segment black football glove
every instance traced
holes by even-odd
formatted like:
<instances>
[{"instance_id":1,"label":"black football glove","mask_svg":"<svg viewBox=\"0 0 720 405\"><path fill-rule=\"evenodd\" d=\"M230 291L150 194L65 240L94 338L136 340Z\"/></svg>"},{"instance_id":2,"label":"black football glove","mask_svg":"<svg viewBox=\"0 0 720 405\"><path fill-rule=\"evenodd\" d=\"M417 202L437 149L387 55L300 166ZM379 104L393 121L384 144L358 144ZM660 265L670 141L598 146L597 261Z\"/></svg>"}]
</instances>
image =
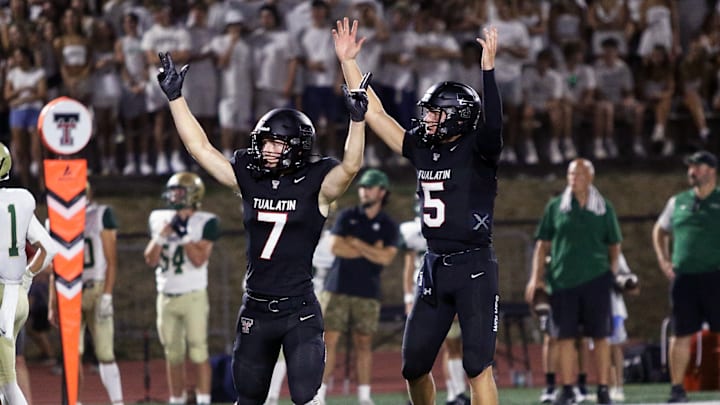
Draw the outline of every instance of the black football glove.
<instances>
[{"instance_id":1,"label":"black football glove","mask_svg":"<svg viewBox=\"0 0 720 405\"><path fill-rule=\"evenodd\" d=\"M176 214L172 219L170 223L171 227L177 235L181 238L187 235L187 219L183 220L180 216Z\"/></svg>"},{"instance_id":2,"label":"black football glove","mask_svg":"<svg viewBox=\"0 0 720 405\"><path fill-rule=\"evenodd\" d=\"M367 112L368 104L368 98L366 90L372 77L372 73L369 72L364 75L360 84L360 88L355 90L350 91L345 84L342 85L342 89L344 96L345 103L348 109L352 121L357 122L364 121L365 113Z\"/></svg>"},{"instance_id":3,"label":"black football glove","mask_svg":"<svg viewBox=\"0 0 720 405\"><path fill-rule=\"evenodd\" d=\"M179 72L177 70L169 52L161 52L159 55L161 66L157 75L158 80L161 88L166 95L169 101L173 101L181 96L181 91L184 79L189 67L187 64L183 66Z\"/></svg>"}]
</instances>

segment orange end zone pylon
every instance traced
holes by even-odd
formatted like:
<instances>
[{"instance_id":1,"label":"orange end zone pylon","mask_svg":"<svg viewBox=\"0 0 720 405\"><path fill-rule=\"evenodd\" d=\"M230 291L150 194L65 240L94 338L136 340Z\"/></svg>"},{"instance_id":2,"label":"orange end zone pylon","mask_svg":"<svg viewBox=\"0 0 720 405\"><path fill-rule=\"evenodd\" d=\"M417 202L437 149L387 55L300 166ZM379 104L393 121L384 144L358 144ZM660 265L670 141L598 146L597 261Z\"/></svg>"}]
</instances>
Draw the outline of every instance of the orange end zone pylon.
<instances>
[{"instance_id":1,"label":"orange end zone pylon","mask_svg":"<svg viewBox=\"0 0 720 405\"><path fill-rule=\"evenodd\" d=\"M85 160L45 160L44 165L47 190L48 213L50 221L50 233L62 248L53 260L55 280L55 286L63 355L65 385L68 404L75 405L77 401L78 387L80 326L81 320L83 255L86 198L87 164Z\"/></svg>"}]
</instances>

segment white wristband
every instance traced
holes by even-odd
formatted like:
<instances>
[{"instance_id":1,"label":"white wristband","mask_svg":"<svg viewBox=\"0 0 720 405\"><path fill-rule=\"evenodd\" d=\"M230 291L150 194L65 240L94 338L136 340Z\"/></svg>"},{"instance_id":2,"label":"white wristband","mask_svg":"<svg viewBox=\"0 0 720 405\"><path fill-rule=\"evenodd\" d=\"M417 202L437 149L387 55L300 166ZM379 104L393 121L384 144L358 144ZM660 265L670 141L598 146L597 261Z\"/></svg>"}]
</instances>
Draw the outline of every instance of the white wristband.
<instances>
[{"instance_id":1,"label":"white wristband","mask_svg":"<svg viewBox=\"0 0 720 405\"><path fill-rule=\"evenodd\" d=\"M414 302L415 298L414 294L410 293L405 293L404 296L404 303L407 304L411 304Z\"/></svg>"},{"instance_id":2,"label":"white wristband","mask_svg":"<svg viewBox=\"0 0 720 405\"><path fill-rule=\"evenodd\" d=\"M152 240L154 244L161 246L167 243L167 238L159 234L152 239Z\"/></svg>"}]
</instances>

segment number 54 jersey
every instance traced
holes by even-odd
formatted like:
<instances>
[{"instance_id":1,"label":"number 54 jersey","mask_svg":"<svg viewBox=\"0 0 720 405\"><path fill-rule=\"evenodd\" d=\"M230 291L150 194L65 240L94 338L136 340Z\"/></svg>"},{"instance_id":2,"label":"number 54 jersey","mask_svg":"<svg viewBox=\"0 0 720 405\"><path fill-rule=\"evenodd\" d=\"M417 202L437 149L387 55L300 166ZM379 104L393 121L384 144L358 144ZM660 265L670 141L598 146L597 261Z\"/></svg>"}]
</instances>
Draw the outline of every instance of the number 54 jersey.
<instances>
[{"instance_id":1,"label":"number 54 jersey","mask_svg":"<svg viewBox=\"0 0 720 405\"><path fill-rule=\"evenodd\" d=\"M247 238L247 268L246 281L247 291L252 294L281 297L305 295L313 292L312 275L312 257L319 240L326 218L319 210L318 199L322 182L329 171L339 163L336 159L324 158L307 164L293 173L273 178L267 177L255 178L247 167L250 162L250 158L246 150L237 150L231 162L243 198L244 222Z\"/></svg>"},{"instance_id":2,"label":"number 54 jersey","mask_svg":"<svg viewBox=\"0 0 720 405\"><path fill-rule=\"evenodd\" d=\"M167 239L167 243L163 245L156 271L157 292L167 294L182 294L207 288L207 275L208 261L198 266L193 265L185 253L184 244L188 242L197 242L203 240L216 241L219 236L219 221L215 215L204 211L195 211L187 220L187 235L181 238L174 233ZM170 223L176 214L176 210L168 209L152 210L149 219L150 237L158 236L166 224Z\"/></svg>"}]
</instances>

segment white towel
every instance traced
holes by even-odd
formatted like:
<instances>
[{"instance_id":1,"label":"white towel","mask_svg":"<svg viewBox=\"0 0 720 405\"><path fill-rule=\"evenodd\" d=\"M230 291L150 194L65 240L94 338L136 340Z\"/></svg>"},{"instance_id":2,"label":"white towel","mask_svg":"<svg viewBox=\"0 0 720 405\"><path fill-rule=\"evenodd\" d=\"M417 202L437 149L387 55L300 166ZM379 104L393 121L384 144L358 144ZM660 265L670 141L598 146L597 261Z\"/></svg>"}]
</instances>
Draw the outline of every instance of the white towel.
<instances>
[{"instance_id":1,"label":"white towel","mask_svg":"<svg viewBox=\"0 0 720 405\"><path fill-rule=\"evenodd\" d=\"M588 192L588 197L585 209L599 216L604 215L606 211L606 206L604 198L594 186L590 185ZM566 213L571 211L572 205L571 203L572 199L572 191L569 185L564 191L561 198L560 211Z\"/></svg>"},{"instance_id":2,"label":"white towel","mask_svg":"<svg viewBox=\"0 0 720 405\"><path fill-rule=\"evenodd\" d=\"M3 293L2 302L0 306L0 336L10 340L14 340L14 326L16 310L20 288L20 284L5 284Z\"/></svg>"}]
</instances>

